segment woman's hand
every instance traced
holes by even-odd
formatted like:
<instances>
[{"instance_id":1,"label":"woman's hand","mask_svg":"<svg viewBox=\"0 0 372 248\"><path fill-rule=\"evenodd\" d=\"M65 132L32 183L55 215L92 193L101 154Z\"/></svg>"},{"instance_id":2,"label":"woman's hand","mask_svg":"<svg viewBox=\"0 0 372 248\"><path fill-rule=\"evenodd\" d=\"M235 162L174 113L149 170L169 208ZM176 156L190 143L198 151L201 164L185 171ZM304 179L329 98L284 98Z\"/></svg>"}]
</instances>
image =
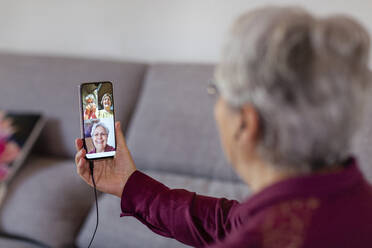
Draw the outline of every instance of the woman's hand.
<instances>
[{"instance_id":1,"label":"woman's hand","mask_svg":"<svg viewBox=\"0 0 372 248\"><path fill-rule=\"evenodd\" d=\"M126 145L124 136L118 121L115 125L117 148L115 157L111 158L94 161L94 177L97 189L103 192L115 195L121 198L122 192L128 179L136 169L134 162ZM83 180L91 186L93 186L89 165L89 162L85 158L86 151L83 147L83 139L76 139L75 143L77 151L75 158L75 162L77 166L77 172Z\"/></svg>"},{"instance_id":2,"label":"woman's hand","mask_svg":"<svg viewBox=\"0 0 372 248\"><path fill-rule=\"evenodd\" d=\"M91 106L91 110L92 112L96 112L96 104L92 103Z\"/></svg>"}]
</instances>

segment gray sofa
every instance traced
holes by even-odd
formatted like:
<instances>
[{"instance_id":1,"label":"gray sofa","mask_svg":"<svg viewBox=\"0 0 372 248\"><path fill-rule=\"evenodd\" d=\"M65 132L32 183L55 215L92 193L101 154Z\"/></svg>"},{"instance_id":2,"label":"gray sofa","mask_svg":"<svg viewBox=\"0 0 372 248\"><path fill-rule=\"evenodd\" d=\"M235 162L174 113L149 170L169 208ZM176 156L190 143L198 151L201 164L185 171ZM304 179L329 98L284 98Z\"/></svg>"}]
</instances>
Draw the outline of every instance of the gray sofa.
<instances>
[{"instance_id":1,"label":"gray sofa","mask_svg":"<svg viewBox=\"0 0 372 248\"><path fill-rule=\"evenodd\" d=\"M74 152L74 138L80 136L77 86L80 82L108 80L114 82L116 115L116 119L122 121L128 144L138 168L171 187L183 188L203 194L241 200L249 195L249 189L239 180L224 158L213 116L213 107L215 99L210 98L205 90L208 81L213 75L213 65L203 64L170 64L164 63L152 64L71 58L18 55L1 53L0 58L0 107L8 110L42 112L47 119L46 125L31 155L11 184L4 202L0 209L0 230L36 239L55 247L87 247L95 226L96 221L93 191L77 176L73 160ZM100 221L93 247L186 247L177 241L156 235L135 219L130 217L120 218L120 199L106 194L99 194ZM355 143L355 151L368 178L372 180L372 170L369 163L372 154L370 122L367 117ZM0 247L33 247L29 244L2 238L0 242ZM372 116L372 107L366 117Z\"/></svg>"}]
</instances>

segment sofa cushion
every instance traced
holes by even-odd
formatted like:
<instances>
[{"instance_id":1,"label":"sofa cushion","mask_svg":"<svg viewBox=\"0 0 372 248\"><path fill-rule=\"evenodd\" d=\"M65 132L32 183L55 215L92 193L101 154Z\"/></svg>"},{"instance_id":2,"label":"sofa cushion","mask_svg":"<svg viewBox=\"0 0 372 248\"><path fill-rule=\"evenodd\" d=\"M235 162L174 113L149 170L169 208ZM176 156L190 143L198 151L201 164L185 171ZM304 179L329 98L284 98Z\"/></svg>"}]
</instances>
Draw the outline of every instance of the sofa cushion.
<instances>
[{"instance_id":1,"label":"sofa cushion","mask_svg":"<svg viewBox=\"0 0 372 248\"><path fill-rule=\"evenodd\" d=\"M1 90L0 104L1 108L16 111L34 111L43 112L45 116L49 118L36 146L37 151L44 154L73 157L75 153L73 143L75 138L80 136L78 90L78 84L91 81L112 81L114 85L116 119L122 121L124 127L126 127L139 93L146 68L145 64L84 59L32 56L8 54L0 54L0 86Z\"/></svg>"},{"instance_id":2,"label":"sofa cushion","mask_svg":"<svg viewBox=\"0 0 372 248\"><path fill-rule=\"evenodd\" d=\"M138 168L143 169L149 169L166 171L226 180L237 180L237 177L225 160L221 147L213 113L215 99L207 95L206 88L208 82L213 76L213 65L189 64L156 64L150 66L147 73L141 96L135 114L128 131L128 144Z\"/></svg>"},{"instance_id":3,"label":"sofa cushion","mask_svg":"<svg viewBox=\"0 0 372 248\"><path fill-rule=\"evenodd\" d=\"M36 245L37 244L29 243L24 241L14 240L10 239L0 238L0 247L7 248L40 248L40 246Z\"/></svg>"},{"instance_id":4,"label":"sofa cushion","mask_svg":"<svg viewBox=\"0 0 372 248\"><path fill-rule=\"evenodd\" d=\"M115 247L140 248L144 247L161 248L185 247L187 246L175 240L163 237L154 233L139 221L132 217L119 217L121 212L120 205L120 199L114 196L104 194L99 200L99 225L93 245L96 247ZM150 171L143 171L147 174L158 180L171 188L184 188L200 194L221 197L225 197L231 199L243 200L249 193L248 187L244 184L232 182L222 182L222 181L178 175L170 173L165 173ZM78 247L87 247L94 230L96 221L96 210L94 205L91 210L88 217L81 230L77 239L77 243Z\"/></svg>"},{"instance_id":5,"label":"sofa cushion","mask_svg":"<svg viewBox=\"0 0 372 248\"><path fill-rule=\"evenodd\" d=\"M94 200L94 195L92 189L84 183L77 174L75 167L72 161L50 159L39 157L32 157L25 165L24 169L16 176L10 185L9 189L0 211L0 229L5 232L35 239L54 247L59 247L73 243L76 236Z\"/></svg>"}]
</instances>

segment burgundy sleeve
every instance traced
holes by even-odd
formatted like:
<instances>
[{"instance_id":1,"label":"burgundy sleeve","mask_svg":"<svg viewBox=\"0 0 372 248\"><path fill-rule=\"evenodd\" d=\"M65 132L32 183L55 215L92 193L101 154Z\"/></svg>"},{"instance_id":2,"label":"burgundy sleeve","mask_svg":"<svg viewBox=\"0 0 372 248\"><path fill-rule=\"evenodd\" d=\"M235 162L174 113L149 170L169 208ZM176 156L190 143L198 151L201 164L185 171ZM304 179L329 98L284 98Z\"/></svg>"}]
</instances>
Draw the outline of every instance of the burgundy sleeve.
<instances>
[{"instance_id":1,"label":"burgundy sleeve","mask_svg":"<svg viewBox=\"0 0 372 248\"><path fill-rule=\"evenodd\" d=\"M238 201L233 201L222 198L221 199L198 195L181 189L170 189L164 185L148 176L136 170L131 176L126 184L122 195L121 202L122 216L133 216L143 223L156 233L168 237L176 239L188 245L200 247L223 238L226 232L230 231L231 225L230 214L232 209L239 205Z\"/></svg>"}]
</instances>

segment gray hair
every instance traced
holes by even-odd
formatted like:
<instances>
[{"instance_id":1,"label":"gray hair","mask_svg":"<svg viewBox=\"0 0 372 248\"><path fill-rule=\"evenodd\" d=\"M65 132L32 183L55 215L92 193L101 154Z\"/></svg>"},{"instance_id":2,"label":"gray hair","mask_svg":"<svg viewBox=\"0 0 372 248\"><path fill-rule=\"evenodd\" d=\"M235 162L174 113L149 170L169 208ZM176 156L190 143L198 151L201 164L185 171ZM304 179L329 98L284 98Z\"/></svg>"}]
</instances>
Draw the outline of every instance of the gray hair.
<instances>
[{"instance_id":1,"label":"gray hair","mask_svg":"<svg viewBox=\"0 0 372 248\"><path fill-rule=\"evenodd\" d=\"M337 15L326 18L315 18L303 9L295 7L265 7L242 15L233 26L222 56L222 61L217 67L215 75L222 96L231 106L239 107L250 102L256 109L260 118L260 137L258 150L263 159L276 166L290 168L304 173L335 165L349 156L352 137L357 126L363 106L364 93L369 86L370 76L368 67L369 45L370 40L367 32L359 23L349 17Z\"/></svg>"},{"instance_id":2,"label":"gray hair","mask_svg":"<svg viewBox=\"0 0 372 248\"><path fill-rule=\"evenodd\" d=\"M94 102L95 98L93 94L89 94L85 97L85 101L89 100L87 99L92 99Z\"/></svg>"},{"instance_id":3,"label":"gray hair","mask_svg":"<svg viewBox=\"0 0 372 248\"><path fill-rule=\"evenodd\" d=\"M99 123L95 123L92 128L91 133L91 137L93 137L93 134L96 128L100 126L104 128L108 137L109 133L109 130L106 125L102 122L97 122Z\"/></svg>"}]
</instances>

